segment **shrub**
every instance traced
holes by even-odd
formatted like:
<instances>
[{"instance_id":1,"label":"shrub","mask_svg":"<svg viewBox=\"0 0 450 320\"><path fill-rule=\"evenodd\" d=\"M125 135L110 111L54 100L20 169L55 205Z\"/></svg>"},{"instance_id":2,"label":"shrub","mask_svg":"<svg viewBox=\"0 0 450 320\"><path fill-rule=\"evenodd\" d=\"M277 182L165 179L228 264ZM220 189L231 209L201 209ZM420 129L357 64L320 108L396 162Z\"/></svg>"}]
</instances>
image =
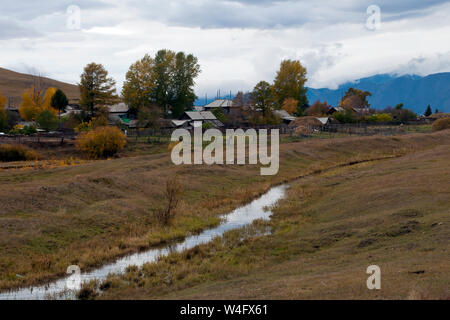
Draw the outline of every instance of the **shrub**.
<instances>
[{"instance_id":1,"label":"shrub","mask_svg":"<svg viewBox=\"0 0 450 320\"><path fill-rule=\"evenodd\" d=\"M18 124L14 125L12 129L10 131L11 134L22 134L23 132L24 127L22 125Z\"/></svg>"},{"instance_id":2,"label":"shrub","mask_svg":"<svg viewBox=\"0 0 450 320\"><path fill-rule=\"evenodd\" d=\"M91 131L83 132L79 134L76 140L76 145L79 150L87 154L91 158L97 159L98 158L105 158L113 155L125 146L126 142L126 138L122 131L116 127L99 127Z\"/></svg>"},{"instance_id":3,"label":"shrub","mask_svg":"<svg viewBox=\"0 0 450 320\"><path fill-rule=\"evenodd\" d=\"M157 217L159 221L162 225L167 225L170 221L176 214L176 208L178 207L183 191L183 186L178 177L179 176L174 176L169 178L166 183L166 187L164 197L167 203L166 207L162 208L157 211Z\"/></svg>"},{"instance_id":4,"label":"shrub","mask_svg":"<svg viewBox=\"0 0 450 320\"><path fill-rule=\"evenodd\" d=\"M344 110L343 112L335 112L333 115L333 117L341 123L355 123L357 120L355 115L352 111L348 110Z\"/></svg>"},{"instance_id":5,"label":"shrub","mask_svg":"<svg viewBox=\"0 0 450 320\"><path fill-rule=\"evenodd\" d=\"M379 114L375 114L371 115L368 119L369 122L392 122L393 120L393 118L391 114L386 113L383 113Z\"/></svg>"},{"instance_id":6,"label":"shrub","mask_svg":"<svg viewBox=\"0 0 450 320\"><path fill-rule=\"evenodd\" d=\"M444 130L450 128L450 117L446 117L448 118L442 118L435 121L434 122L432 126L433 131L437 131Z\"/></svg>"},{"instance_id":7,"label":"shrub","mask_svg":"<svg viewBox=\"0 0 450 320\"><path fill-rule=\"evenodd\" d=\"M35 160L37 159L37 155L34 151L30 150L24 146L22 145L17 145L4 144L0 145L0 161L16 161Z\"/></svg>"},{"instance_id":8,"label":"shrub","mask_svg":"<svg viewBox=\"0 0 450 320\"><path fill-rule=\"evenodd\" d=\"M106 117L102 115L98 117L94 117L88 122L83 121L77 126L73 129L77 132L82 132L87 131L98 128L99 127L104 127L108 126L108 121Z\"/></svg>"},{"instance_id":9,"label":"shrub","mask_svg":"<svg viewBox=\"0 0 450 320\"><path fill-rule=\"evenodd\" d=\"M51 110L47 109L39 113L36 118L36 122L40 128L47 131L54 130L58 127L58 119L56 115Z\"/></svg>"},{"instance_id":10,"label":"shrub","mask_svg":"<svg viewBox=\"0 0 450 320\"><path fill-rule=\"evenodd\" d=\"M30 135L38 132L35 126L34 125L24 126L17 124L12 128L9 133L18 135L21 134Z\"/></svg>"},{"instance_id":11,"label":"shrub","mask_svg":"<svg viewBox=\"0 0 450 320\"><path fill-rule=\"evenodd\" d=\"M34 134L37 133L37 130L35 126L31 125L23 127L22 132L23 134L28 135Z\"/></svg>"}]
</instances>

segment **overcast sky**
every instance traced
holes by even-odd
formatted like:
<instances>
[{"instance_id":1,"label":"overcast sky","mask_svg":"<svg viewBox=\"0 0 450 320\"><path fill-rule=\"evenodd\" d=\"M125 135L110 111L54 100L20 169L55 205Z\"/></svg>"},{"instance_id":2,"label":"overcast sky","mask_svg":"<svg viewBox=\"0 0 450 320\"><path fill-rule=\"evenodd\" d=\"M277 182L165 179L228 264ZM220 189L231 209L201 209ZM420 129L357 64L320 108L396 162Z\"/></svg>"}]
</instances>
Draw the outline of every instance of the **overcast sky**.
<instances>
[{"instance_id":1,"label":"overcast sky","mask_svg":"<svg viewBox=\"0 0 450 320\"><path fill-rule=\"evenodd\" d=\"M224 92L251 89L260 80L272 81L282 59L298 59L308 68L308 86L334 88L342 82L380 73L417 74L422 75L450 71L450 2L435 0L357 1L351 0L331 1L207 0L122 0L67 1L63 0L23 0L9 1L1 0L0 13L0 66L20 72L39 71L52 78L76 84L84 66L91 62L102 63L116 80L120 89L129 65L148 53L152 55L158 50L164 48L192 53L198 57L202 72L197 80L196 93L202 98L206 92L212 97L219 88ZM369 5L377 5L381 11L380 27L374 30L376 17L366 12ZM80 25L77 24L77 10L67 9L74 5L80 8Z\"/></svg>"}]
</instances>

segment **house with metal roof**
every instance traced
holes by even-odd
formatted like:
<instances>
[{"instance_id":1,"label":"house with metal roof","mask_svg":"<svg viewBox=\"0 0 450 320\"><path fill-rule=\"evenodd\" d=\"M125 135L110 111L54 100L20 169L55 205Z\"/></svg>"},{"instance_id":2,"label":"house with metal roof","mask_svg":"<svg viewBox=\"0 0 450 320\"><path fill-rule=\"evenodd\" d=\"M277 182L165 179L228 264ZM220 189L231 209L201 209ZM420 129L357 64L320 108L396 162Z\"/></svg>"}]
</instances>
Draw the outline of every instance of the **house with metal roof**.
<instances>
[{"instance_id":1,"label":"house with metal roof","mask_svg":"<svg viewBox=\"0 0 450 320\"><path fill-rule=\"evenodd\" d=\"M274 114L281 118L284 123L288 124L298 118L295 118L297 117L290 115L286 110L280 109L282 110L273 110Z\"/></svg>"},{"instance_id":2,"label":"house with metal roof","mask_svg":"<svg viewBox=\"0 0 450 320\"><path fill-rule=\"evenodd\" d=\"M223 123L218 120L211 111L187 111L180 117L179 121L184 120L188 122L191 127L194 127L196 122L206 123L210 123L212 126L216 128L223 127Z\"/></svg>"},{"instance_id":3,"label":"house with metal roof","mask_svg":"<svg viewBox=\"0 0 450 320\"><path fill-rule=\"evenodd\" d=\"M208 104L203 107L206 111L218 108L222 108L223 109L228 113L230 112L231 108L237 108L237 106L233 105L233 104L232 100L226 99L217 99Z\"/></svg>"}]
</instances>

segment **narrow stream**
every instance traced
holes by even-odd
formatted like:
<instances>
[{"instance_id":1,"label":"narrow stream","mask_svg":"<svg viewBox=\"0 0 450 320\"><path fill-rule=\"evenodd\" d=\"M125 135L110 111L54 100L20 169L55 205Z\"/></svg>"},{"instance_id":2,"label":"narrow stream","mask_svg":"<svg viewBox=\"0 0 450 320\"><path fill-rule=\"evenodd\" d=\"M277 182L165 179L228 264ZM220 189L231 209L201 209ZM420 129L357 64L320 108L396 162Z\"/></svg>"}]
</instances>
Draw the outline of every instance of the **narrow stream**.
<instances>
[{"instance_id":1,"label":"narrow stream","mask_svg":"<svg viewBox=\"0 0 450 320\"><path fill-rule=\"evenodd\" d=\"M124 273L127 267L134 265L139 267L146 263L155 262L159 257L168 255L173 252L180 252L194 247L197 245L206 243L230 230L241 228L252 223L258 219L269 220L272 213L270 207L276 204L278 200L283 199L287 185L280 185L272 188L266 193L244 206L238 208L222 217L222 223L215 228L206 230L195 236L189 236L182 242L158 249L153 249L123 257L110 264L107 264L97 269L81 274L81 282L86 282L95 279L101 281L105 279L111 273L117 274ZM45 285L28 287L17 290L0 293L0 300L7 300L11 299L24 300L34 300L50 298L63 299L75 299L75 291L67 289L69 284L73 283L74 275L70 275Z\"/></svg>"}]
</instances>

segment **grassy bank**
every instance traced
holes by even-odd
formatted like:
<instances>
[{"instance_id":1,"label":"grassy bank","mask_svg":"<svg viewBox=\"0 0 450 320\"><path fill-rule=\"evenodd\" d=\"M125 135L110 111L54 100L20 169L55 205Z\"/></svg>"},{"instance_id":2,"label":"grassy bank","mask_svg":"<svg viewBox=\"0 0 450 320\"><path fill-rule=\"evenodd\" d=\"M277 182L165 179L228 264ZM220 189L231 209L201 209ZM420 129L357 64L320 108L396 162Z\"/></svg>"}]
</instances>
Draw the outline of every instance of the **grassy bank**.
<instances>
[{"instance_id":1,"label":"grassy bank","mask_svg":"<svg viewBox=\"0 0 450 320\"><path fill-rule=\"evenodd\" d=\"M313 140L282 144L280 152L280 172L275 176L259 176L259 166L173 166L168 152L151 154L142 151L143 155L32 170L0 170L0 285L2 289L42 282L64 274L68 265L77 264L84 270L97 266L118 256L176 240L218 223L218 215L227 212L267 190L271 186L319 170L359 160L397 156L431 149L446 142L449 136L448 131L434 134L409 135L396 137L374 137ZM162 206L163 184L176 172L181 176L186 189L179 213L170 226L162 228L155 217L155 212Z\"/></svg>"},{"instance_id":2,"label":"grassy bank","mask_svg":"<svg viewBox=\"0 0 450 320\"><path fill-rule=\"evenodd\" d=\"M101 298L117 299L448 299L450 283L448 252L450 246L449 233L450 191L448 187L450 150L446 144L408 154L398 158L368 162L350 166L345 166L293 181L286 198L276 207L271 222L260 223L246 229L230 232L223 239L163 258L156 264L147 264L142 269L132 268L123 276L110 278L102 286L108 288ZM366 286L366 267L374 264L381 267L382 290L368 290ZM272 230L270 235L260 236L265 230Z\"/></svg>"}]
</instances>

